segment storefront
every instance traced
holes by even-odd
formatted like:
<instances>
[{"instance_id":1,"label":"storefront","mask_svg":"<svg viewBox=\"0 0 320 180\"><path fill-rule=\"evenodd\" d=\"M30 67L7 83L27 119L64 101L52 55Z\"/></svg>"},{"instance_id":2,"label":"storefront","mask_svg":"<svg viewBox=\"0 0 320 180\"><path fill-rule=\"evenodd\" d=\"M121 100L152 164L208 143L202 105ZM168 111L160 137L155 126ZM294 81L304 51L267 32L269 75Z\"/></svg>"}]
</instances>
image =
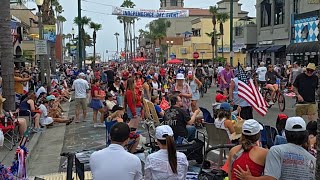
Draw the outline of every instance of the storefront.
<instances>
[{"instance_id":1,"label":"storefront","mask_svg":"<svg viewBox=\"0 0 320 180\"><path fill-rule=\"evenodd\" d=\"M301 65L306 65L312 62L318 65L320 61L320 22L319 24L320 18L320 10L299 14L294 15L294 23L292 27L292 40L286 51L287 59L290 59L291 63L296 61L301 63Z\"/></svg>"}]
</instances>

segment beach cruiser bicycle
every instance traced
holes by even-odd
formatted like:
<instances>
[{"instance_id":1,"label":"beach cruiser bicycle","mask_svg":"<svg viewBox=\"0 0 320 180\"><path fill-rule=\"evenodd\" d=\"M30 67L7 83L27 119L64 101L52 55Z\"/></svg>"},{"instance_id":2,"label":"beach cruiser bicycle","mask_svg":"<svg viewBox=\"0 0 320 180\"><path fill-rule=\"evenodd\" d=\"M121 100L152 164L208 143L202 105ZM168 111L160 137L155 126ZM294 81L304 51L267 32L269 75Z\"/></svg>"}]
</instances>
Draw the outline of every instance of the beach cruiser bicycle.
<instances>
[{"instance_id":1,"label":"beach cruiser bicycle","mask_svg":"<svg viewBox=\"0 0 320 180\"><path fill-rule=\"evenodd\" d=\"M287 79L282 79L284 80L277 79L278 89L276 92L275 98L273 100L271 96L272 92L272 91L264 86L262 89L262 94L264 98L268 104L268 108L270 108L277 102L280 112L283 112L285 109L285 105L286 105L285 101L285 97L284 94L286 85L288 81ZM272 100L274 104L269 104Z\"/></svg>"}]
</instances>

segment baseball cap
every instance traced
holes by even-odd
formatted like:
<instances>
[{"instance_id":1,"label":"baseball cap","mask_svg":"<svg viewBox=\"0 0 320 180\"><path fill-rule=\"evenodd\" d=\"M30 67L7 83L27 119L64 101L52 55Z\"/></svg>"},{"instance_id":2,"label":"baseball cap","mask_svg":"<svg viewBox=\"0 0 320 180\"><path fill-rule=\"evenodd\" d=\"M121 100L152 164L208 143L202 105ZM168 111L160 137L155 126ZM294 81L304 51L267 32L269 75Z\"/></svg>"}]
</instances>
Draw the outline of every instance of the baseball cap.
<instances>
[{"instance_id":1,"label":"baseball cap","mask_svg":"<svg viewBox=\"0 0 320 180\"><path fill-rule=\"evenodd\" d=\"M231 107L229 103L225 102L223 102L220 106L220 110L224 110L229 111L231 110Z\"/></svg>"},{"instance_id":2,"label":"baseball cap","mask_svg":"<svg viewBox=\"0 0 320 180\"><path fill-rule=\"evenodd\" d=\"M222 94L218 93L215 98L216 102L220 102L220 101L228 99L227 98L227 96L225 96Z\"/></svg>"},{"instance_id":3,"label":"baseball cap","mask_svg":"<svg viewBox=\"0 0 320 180\"><path fill-rule=\"evenodd\" d=\"M149 75L145 78L148 80L152 79L152 76Z\"/></svg>"},{"instance_id":4,"label":"baseball cap","mask_svg":"<svg viewBox=\"0 0 320 180\"><path fill-rule=\"evenodd\" d=\"M85 74L81 72L82 73L79 73L80 78L81 77L85 77Z\"/></svg>"},{"instance_id":5,"label":"baseball cap","mask_svg":"<svg viewBox=\"0 0 320 180\"><path fill-rule=\"evenodd\" d=\"M287 120L288 118L289 117L285 114L278 114L278 119L281 120Z\"/></svg>"},{"instance_id":6,"label":"baseball cap","mask_svg":"<svg viewBox=\"0 0 320 180\"><path fill-rule=\"evenodd\" d=\"M179 80L184 80L185 78L183 74L182 73L178 73L176 76L176 79Z\"/></svg>"},{"instance_id":7,"label":"baseball cap","mask_svg":"<svg viewBox=\"0 0 320 180\"><path fill-rule=\"evenodd\" d=\"M166 136L173 136L173 131L171 127L167 125L160 125L162 126L158 126L156 129L156 134L155 132L156 139L160 140L164 140L167 138L164 136L168 135Z\"/></svg>"},{"instance_id":8,"label":"baseball cap","mask_svg":"<svg viewBox=\"0 0 320 180\"><path fill-rule=\"evenodd\" d=\"M48 101L55 100L56 99L54 95L50 95L46 97L47 102Z\"/></svg>"},{"instance_id":9,"label":"baseball cap","mask_svg":"<svg viewBox=\"0 0 320 180\"><path fill-rule=\"evenodd\" d=\"M249 136L258 134L262 129L263 131L263 126L257 122L257 121L253 119L248 119L250 120L246 120L243 124L242 129L242 133L245 135L249 135Z\"/></svg>"},{"instance_id":10,"label":"baseball cap","mask_svg":"<svg viewBox=\"0 0 320 180\"><path fill-rule=\"evenodd\" d=\"M124 108L118 105L117 105L113 106L113 107L111 111L114 112L115 112L119 110L124 110Z\"/></svg>"},{"instance_id":11,"label":"baseball cap","mask_svg":"<svg viewBox=\"0 0 320 180\"><path fill-rule=\"evenodd\" d=\"M300 117L291 117L287 119L285 127L285 130L290 131L298 132L301 131L305 131L306 129L306 124L304 120Z\"/></svg>"}]
</instances>

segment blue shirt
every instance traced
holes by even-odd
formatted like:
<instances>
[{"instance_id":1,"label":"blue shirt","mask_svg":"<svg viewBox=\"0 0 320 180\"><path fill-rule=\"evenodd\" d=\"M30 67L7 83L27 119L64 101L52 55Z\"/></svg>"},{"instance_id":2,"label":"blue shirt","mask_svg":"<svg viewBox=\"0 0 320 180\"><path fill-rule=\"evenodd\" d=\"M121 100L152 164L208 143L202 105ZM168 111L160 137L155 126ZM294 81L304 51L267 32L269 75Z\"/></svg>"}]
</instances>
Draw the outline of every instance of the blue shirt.
<instances>
[{"instance_id":1,"label":"blue shirt","mask_svg":"<svg viewBox=\"0 0 320 180\"><path fill-rule=\"evenodd\" d=\"M159 105L154 105L155 109L159 118L160 116L161 118L160 114L162 110Z\"/></svg>"}]
</instances>

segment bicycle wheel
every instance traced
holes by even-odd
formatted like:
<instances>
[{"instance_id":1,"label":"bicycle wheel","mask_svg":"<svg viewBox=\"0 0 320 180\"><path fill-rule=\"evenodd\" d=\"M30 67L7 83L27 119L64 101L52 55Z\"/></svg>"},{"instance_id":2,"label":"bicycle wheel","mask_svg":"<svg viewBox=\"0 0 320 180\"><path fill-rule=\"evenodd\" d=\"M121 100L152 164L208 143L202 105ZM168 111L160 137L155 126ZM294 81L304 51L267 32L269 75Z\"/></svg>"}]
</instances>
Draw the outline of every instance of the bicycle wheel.
<instances>
[{"instance_id":1,"label":"bicycle wheel","mask_svg":"<svg viewBox=\"0 0 320 180\"><path fill-rule=\"evenodd\" d=\"M278 101L279 110L282 112L285 110L285 98L283 94L279 94Z\"/></svg>"},{"instance_id":2,"label":"bicycle wheel","mask_svg":"<svg viewBox=\"0 0 320 180\"><path fill-rule=\"evenodd\" d=\"M271 92L267 90L266 92L265 90L264 98L268 104L268 109L269 108L273 107L271 106L273 105L269 105L269 102L272 101L271 94Z\"/></svg>"}]
</instances>

